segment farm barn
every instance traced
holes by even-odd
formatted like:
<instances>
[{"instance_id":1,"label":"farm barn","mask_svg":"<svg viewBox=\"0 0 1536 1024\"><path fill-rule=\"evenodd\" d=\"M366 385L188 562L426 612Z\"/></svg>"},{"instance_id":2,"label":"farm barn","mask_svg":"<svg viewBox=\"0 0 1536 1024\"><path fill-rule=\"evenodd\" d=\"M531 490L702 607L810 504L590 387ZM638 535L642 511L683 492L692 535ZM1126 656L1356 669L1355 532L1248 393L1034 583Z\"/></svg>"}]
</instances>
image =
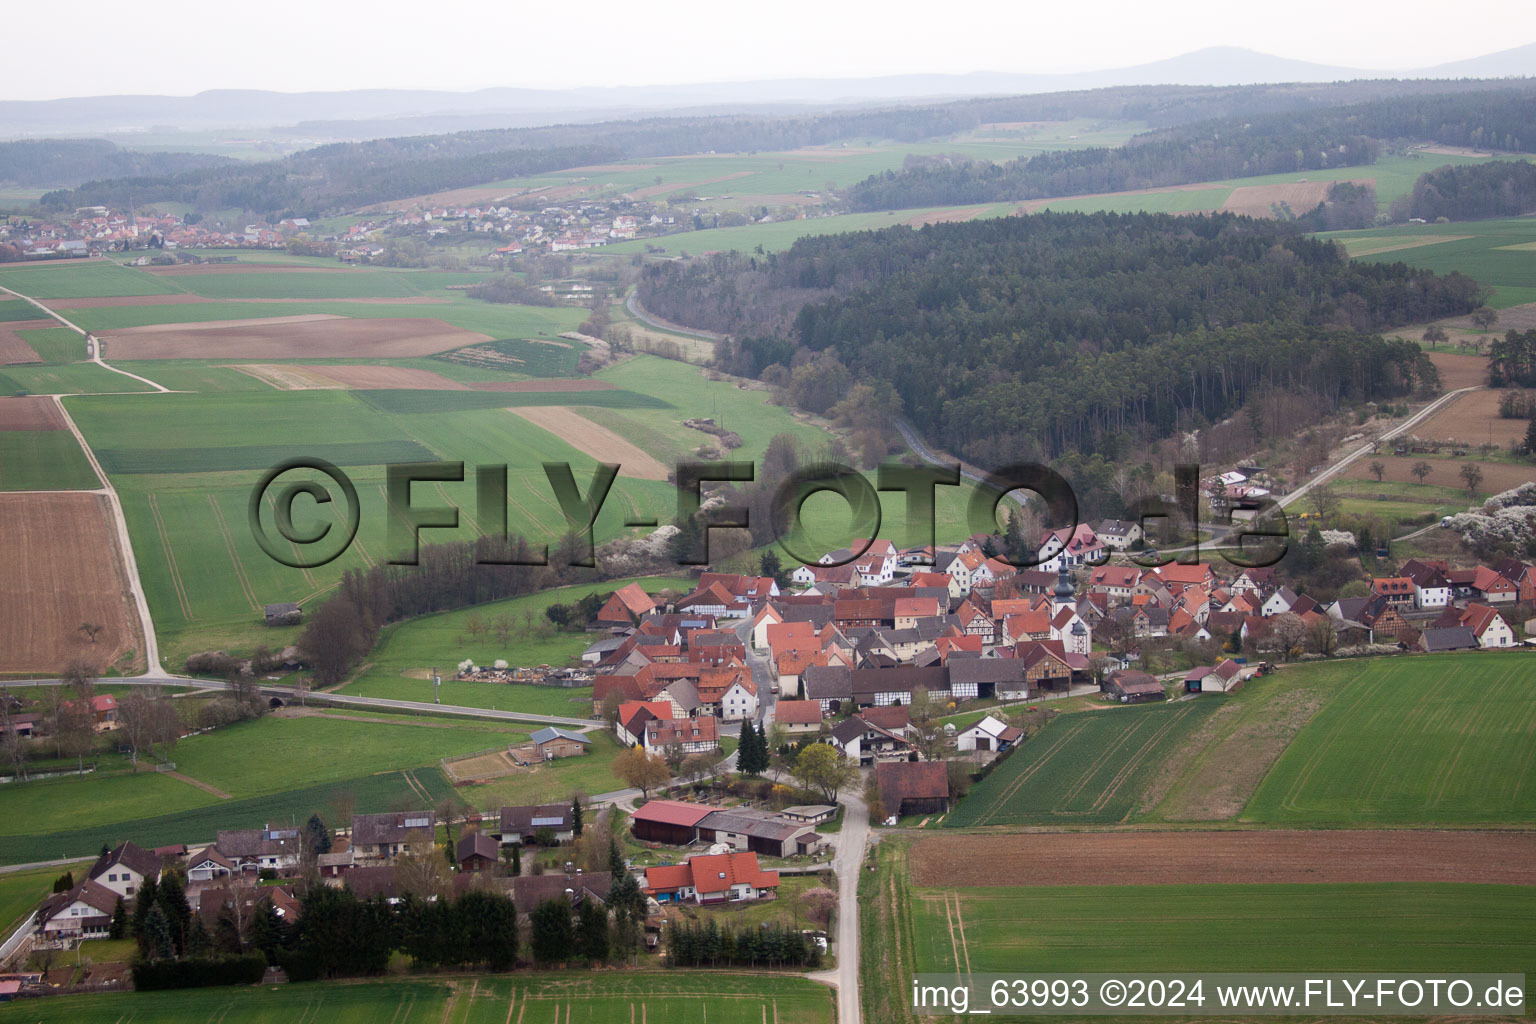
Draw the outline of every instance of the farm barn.
<instances>
[{"instance_id":1,"label":"farm barn","mask_svg":"<svg viewBox=\"0 0 1536 1024\"><path fill-rule=\"evenodd\" d=\"M631 830L636 840L674 845L686 845L698 839L698 823L713 811L709 807L677 801L661 800L651 800L636 810L632 818Z\"/></svg>"},{"instance_id":2,"label":"farm barn","mask_svg":"<svg viewBox=\"0 0 1536 1024\"><path fill-rule=\"evenodd\" d=\"M1137 670L1121 670L1110 674L1105 684L1105 691L1123 703L1146 702L1166 700L1166 693L1161 683L1150 674Z\"/></svg>"},{"instance_id":3,"label":"farm barn","mask_svg":"<svg viewBox=\"0 0 1536 1024\"><path fill-rule=\"evenodd\" d=\"M267 603L264 608L264 621L267 626L289 626L302 624L302 613L298 604L291 602Z\"/></svg>"},{"instance_id":4,"label":"farm barn","mask_svg":"<svg viewBox=\"0 0 1536 1024\"><path fill-rule=\"evenodd\" d=\"M555 727L546 727L532 733L530 739L538 756L544 761L587 754L590 740L581 734Z\"/></svg>"},{"instance_id":5,"label":"farm barn","mask_svg":"<svg viewBox=\"0 0 1536 1024\"><path fill-rule=\"evenodd\" d=\"M943 813L949 809L949 785L946 765L942 762L890 762L876 765L876 776L882 802L890 816L926 813Z\"/></svg>"}]
</instances>

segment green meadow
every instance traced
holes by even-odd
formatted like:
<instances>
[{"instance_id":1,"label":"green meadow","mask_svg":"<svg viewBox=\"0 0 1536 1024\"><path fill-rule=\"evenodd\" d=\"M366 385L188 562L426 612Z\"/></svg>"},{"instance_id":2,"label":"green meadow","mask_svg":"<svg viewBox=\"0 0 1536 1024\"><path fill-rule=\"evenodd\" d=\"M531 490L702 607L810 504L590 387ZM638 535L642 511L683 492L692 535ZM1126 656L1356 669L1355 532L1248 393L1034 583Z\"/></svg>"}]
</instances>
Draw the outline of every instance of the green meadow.
<instances>
[{"instance_id":1,"label":"green meadow","mask_svg":"<svg viewBox=\"0 0 1536 1024\"><path fill-rule=\"evenodd\" d=\"M1536 912L1536 889L1499 885L1384 883L1292 885L1031 886L968 888L947 892L913 889L910 904L917 944L917 970L935 972L1082 971L1087 963L1106 963L1121 971L1402 971L1536 971L1536 934L1528 927Z\"/></svg>"},{"instance_id":2,"label":"green meadow","mask_svg":"<svg viewBox=\"0 0 1536 1024\"><path fill-rule=\"evenodd\" d=\"M546 624L545 609L556 603L571 604L592 593L607 593L636 581L650 594L666 590L691 593L694 581L684 576L622 579L563 587L460 610L423 616L385 627L365 669L338 692L406 700L432 700L429 668L436 667L444 678L440 693L445 704L587 718L591 710L591 687L563 688L453 681L457 665L465 659L488 666L500 658L514 665L566 665L597 637L581 632L546 632L529 628L531 624ZM490 628L501 618L510 621L508 641L503 644ZM479 621L478 633L470 624Z\"/></svg>"},{"instance_id":3,"label":"green meadow","mask_svg":"<svg viewBox=\"0 0 1536 1024\"><path fill-rule=\"evenodd\" d=\"M1536 241L1536 218L1520 218L1434 224L1416 224L1325 234L1320 237L1337 239L1358 259L1389 263L1399 262L1443 274L1458 270L1493 288L1488 305L1502 309L1536 300L1536 260L1525 246Z\"/></svg>"},{"instance_id":4,"label":"green meadow","mask_svg":"<svg viewBox=\"0 0 1536 1024\"><path fill-rule=\"evenodd\" d=\"M1327 673L1337 689L1309 723L1295 736L1258 788L1238 820L1277 825L1332 827L1527 824L1536 818L1536 747L1530 742L1536 721L1536 659L1518 651L1377 659L1355 665L1333 665L1294 670Z\"/></svg>"},{"instance_id":5,"label":"green meadow","mask_svg":"<svg viewBox=\"0 0 1536 1024\"><path fill-rule=\"evenodd\" d=\"M332 983L317 982L269 986L55 997L0 1006L0 1020L45 1024L91 1020L130 1020L138 1024L233 1024L320 1019L339 1024L503 1024L507 1021L545 1022L555 1018L593 1024L629 1024L654 1017L658 1024L754 1024L767 1020L783 1024L834 1024L835 1012L832 989L800 977L762 972L573 971L565 973L534 973Z\"/></svg>"},{"instance_id":6,"label":"green meadow","mask_svg":"<svg viewBox=\"0 0 1536 1024\"><path fill-rule=\"evenodd\" d=\"M101 484L72 433L67 430L43 431L0 431L0 491L59 490L87 490L99 488Z\"/></svg>"},{"instance_id":7,"label":"green meadow","mask_svg":"<svg viewBox=\"0 0 1536 1024\"><path fill-rule=\"evenodd\" d=\"M40 299L136 296L177 293L183 291L168 280L105 260L76 260L62 262L0 267L0 285L31 297Z\"/></svg>"}]
</instances>

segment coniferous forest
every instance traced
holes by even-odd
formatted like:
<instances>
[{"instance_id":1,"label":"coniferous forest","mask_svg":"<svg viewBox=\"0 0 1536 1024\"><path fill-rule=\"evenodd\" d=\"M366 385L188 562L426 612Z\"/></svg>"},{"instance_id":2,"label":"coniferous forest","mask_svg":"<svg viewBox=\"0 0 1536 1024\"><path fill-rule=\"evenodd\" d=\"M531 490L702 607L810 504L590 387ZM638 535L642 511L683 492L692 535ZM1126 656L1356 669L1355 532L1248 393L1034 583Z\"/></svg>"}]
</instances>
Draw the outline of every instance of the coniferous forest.
<instances>
[{"instance_id":1,"label":"coniferous forest","mask_svg":"<svg viewBox=\"0 0 1536 1024\"><path fill-rule=\"evenodd\" d=\"M1389 399L1439 384L1436 371L1416 344L1381 338L1382 329L1469 312L1480 300L1477 282L1457 273L1441 276L1397 264L1351 263L1334 243L1306 238L1297 226L1230 215L1193 216L1098 214L1037 215L800 239L788 252L763 256L733 254L648 267L640 285L643 306L662 317L736 336L717 350L720 369L777 383L790 401L813 412L826 412L860 380L893 391L899 409L925 437L982 465L1023 457L1052 459L1072 450L1111 457L1133 443L1228 417L1258 390L1310 393L1329 403Z\"/></svg>"}]
</instances>

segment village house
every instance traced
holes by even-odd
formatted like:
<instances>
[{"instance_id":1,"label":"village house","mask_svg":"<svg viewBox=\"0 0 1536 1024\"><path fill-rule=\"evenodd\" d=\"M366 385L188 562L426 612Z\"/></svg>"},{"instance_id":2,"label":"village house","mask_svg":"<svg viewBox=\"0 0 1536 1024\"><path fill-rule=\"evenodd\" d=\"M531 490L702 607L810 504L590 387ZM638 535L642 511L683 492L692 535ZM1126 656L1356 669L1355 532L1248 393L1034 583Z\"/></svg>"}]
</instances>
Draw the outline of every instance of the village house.
<instances>
[{"instance_id":1,"label":"village house","mask_svg":"<svg viewBox=\"0 0 1536 1024\"><path fill-rule=\"evenodd\" d=\"M130 842L124 842L98 858L87 874L88 879L127 899L132 898L144 884L145 878L158 881L162 870L160 858Z\"/></svg>"},{"instance_id":2,"label":"village house","mask_svg":"<svg viewBox=\"0 0 1536 1024\"><path fill-rule=\"evenodd\" d=\"M1461 614L1461 625L1466 626L1476 638L1480 647L1485 649L1514 647L1515 643L1513 630L1498 611L1487 605L1474 603L1469 605Z\"/></svg>"},{"instance_id":3,"label":"village house","mask_svg":"<svg viewBox=\"0 0 1536 1024\"><path fill-rule=\"evenodd\" d=\"M1137 542L1143 539L1143 531L1138 522L1107 519L1100 522L1094 530L1103 547L1120 552L1128 550Z\"/></svg>"},{"instance_id":4,"label":"village house","mask_svg":"<svg viewBox=\"0 0 1536 1024\"><path fill-rule=\"evenodd\" d=\"M956 749L961 752L990 751L1004 751L1017 742L1022 735L1022 730L988 715L956 735Z\"/></svg>"},{"instance_id":5,"label":"village house","mask_svg":"<svg viewBox=\"0 0 1536 1024\"><path fill-rule=\"evenodd\" d=\"M866 765L874 763L878 760L894 758L905 759L910 751L910 743L903 737L870 723L858 716L853 716L838 724L827 736L826 741L856 764Z\"/></svg>"},{"instance_id":6,"label":"village house","mask_svg":"<svg viewBox=\"0 0 1536 1024\"><path fill-rule=\"evenodd\" d=\"M496 826L488 831L504 846L533 844L540 830L547 829L556 842L569 842L575 837L570 803L558 804L506 806L501 808Z\"/></svg>"},{"instance_id":7,"label":"village house","mask_svg":"<svg viewBox=\"0 0 1536 1024\"><path fill-rule=\"evenodd\" d=\"M294 828L273 829L269 825L258 829L219 830L214 849L239 871L267 869L283 871L297 867L300 844L298 829Z\"/></svg>"},{"instance_id":8,"label":"village house","mask_svg":"<svg viewBox=\"0 0 1536 1024\"><path fill-rule=\"evenodd\" d=\"M82 939L106 938L119 894L94 881L87 881L65 892L55 894L43 903L36 916L36 942L44 946L63 947Z\"/></svg>"},{"instance_id":9,"label":"village house","mask_svg":"<svg viewBox=\"0 0 1536 1024\"><path fill-rule=\"evenodd\" d=\"M637 622L656 608L654 600L636 583L630 583L613 593L596 615L595 620L598 625L630 625Z\"/></svg>"},{"instance_id":10,"label":"village house","mask_svg":"<svg viewBox=\"0 0 1536 1024\"><path fill-rule=\"evenodd\" d=\"M780 700L774 706L774 724L790 735L795 735L820 732L824 718L824 713L820 702L813 700Z\"/></svg>"},{"instance_id":11,"label":"village house","mask_svg":"<svg viewBox=\"0 0 1536 1024\"><path fill-rule=\"evenodd\" d=\"M644 893L662 903L689 902L702 905L706 904L775 898L779 882L779 872L760 870L755 852L712 855L698 855L689 858L684 864L646 868Z\"/></svg>"},{"instance_id":12,"label":"village house","mask_svg":"<svg viewBox=\"0 0 1536 1024\"><path fill-rule=\"evenodd\" d=\"M651 753L660 753L673 746L678 746L685 754L706 753L718 750L718 720L711 715L694 719L675 720L667 719L654 719L646 723L643 738L644 748Z\"/></svg>"},{"instance_id":13,"label":"village house","mask_svg":"<svg viewBox=\"0 0 1536 1024\"><path fill-rule=\"evenodd\" d=\"M433 844L435 840L435 815L433 811L418 811L355 815L352 822L351 843L357 861L386 861L407 850L414 844Z\"/></svg>"},{"instance_id":14,"label":"village house","mask_svg":"<svg viewBox=\"0 0 1536 1024\"><path fill-rule=\"evenodd\" d=\"M187 872L187 882L207 882L229 877L239 872L238 866L231 860L219 853L216 847L209 847L194 854L189 858Z\"/></svg>"},{"instance_id":15,"label":"village house","mask_svg":"<svg viewBox=\"0 0 1536 1024\"><path fill-rule=\"evenodd\" d=\"M493 871L498 863L499 845L496 839L482 832L474 831L467 833L460 838L455 847L455 861L460 872L477 873Z\"/></svg>"}]
</instances>

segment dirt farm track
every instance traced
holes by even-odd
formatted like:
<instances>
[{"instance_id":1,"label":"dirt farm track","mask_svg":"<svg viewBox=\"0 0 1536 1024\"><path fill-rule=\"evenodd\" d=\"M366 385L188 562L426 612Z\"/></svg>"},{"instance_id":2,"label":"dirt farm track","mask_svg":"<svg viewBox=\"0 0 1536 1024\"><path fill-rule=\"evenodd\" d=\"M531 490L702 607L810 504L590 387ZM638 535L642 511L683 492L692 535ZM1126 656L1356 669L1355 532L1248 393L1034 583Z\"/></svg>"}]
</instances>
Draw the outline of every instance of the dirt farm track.
<instances>
[{"instance_id":1,"label":"dirt farm track","mask_svg":"<svg viewBox=\"0 0 1536 1024\"><path fill-rule=\"evenodd\" d=\"M913 884L928 887L1115 884L1134 885L1181 883L1234 884L1408 882L1452 882L1536 885L1536 832L1410 831L1368 830L1342 831L1265 830L1242 832L1158 832L982 834L924 837L913 844L909 858Z\"/></svg>"},{"instance_id":2,"label":"dirt farm track","mask_svg":"<svg viewBox=\"0 0 1536 1024\"><path fill-rule=\"evenodd\" d=\"M6 566L9 579L0 600L0 672L56 671L77 657L103 669L125 651L136 650L139 670L143 669L143 644L125 576L105 496L89 493L20 493L0 494L0 563ZM105 627L94 644L76 628L86 621Z\"/></svg>"}]
</instances>

